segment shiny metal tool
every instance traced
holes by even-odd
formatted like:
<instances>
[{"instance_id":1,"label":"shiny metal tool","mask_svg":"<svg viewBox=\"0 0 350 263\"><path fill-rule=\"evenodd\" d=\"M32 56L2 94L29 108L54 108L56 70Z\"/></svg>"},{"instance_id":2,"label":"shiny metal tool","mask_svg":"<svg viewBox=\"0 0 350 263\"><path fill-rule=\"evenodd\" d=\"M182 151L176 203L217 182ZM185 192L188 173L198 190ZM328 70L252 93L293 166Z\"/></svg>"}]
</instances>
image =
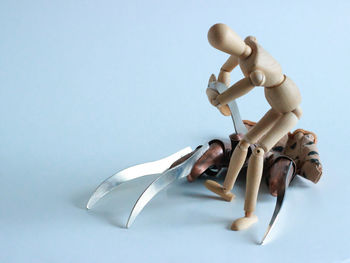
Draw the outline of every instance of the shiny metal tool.
<instances>
[{"instance_id":1,"label":"shiny metal tool","mask_svg":"<svg viewBox=\"0 0 350 263\"><path fill-rule=\"evenodd\" d=\"M268 235L274 226L277 220L278 216L283 204L285 196L286 196L286 190L294 177L293 166L292 162L290 162L290 163L285 174L283 185L283 186L278 189L277 198L275 208L271 219L268 227L259 245L263 245Z\"/></svg>"},{"instance_id":2,"label":"shiny metal tool","mask_svg":"<svg viewBox=\"0 0 350 263\"><path fill-rule=\"evenodd\" d=\"M176 180L180 179L188 175L197 160L209 149L209 145L205 145L197 149L192 156L182 163L168 170L163 173L148 186L136 202L130 214L126 227L129 228L134 221L137 216L145 206L153 197L167 186Z\"/></svg>"},{"instance_id":3,"label":"shiny metal tool","mask_svg":"<svg viewBox=\"0 0 350 263\"><path fill-rule=\"evenodd\" d=\"M194 164L208 149L210 145L205 145L198 148L193 154L193 155L183 162L172 168L168 169L175 161L192 152L192 148L188 147L170 156L160 160L134 166L123 170L110 177L100 184L90 198L87 204L87 209L89 209L105 195L120 185L126 182L148 175L159 174L159 177L150 184L136 202L131 212L127 223L127 227L131 226L137 216L148 202L158 193L175 180L185 177L189 174Z\"/></svg>"},{"instance_id":4,"label":"shiny metal tool","mask_svg":"<svg viewBox=\"0 0 350 263\"><path fill-rule=\"evenodd\" d=\"M147 175L158 174L163 172L169 168L171 164L180 158L193 151L190 147L187 147L165 158L161 159L157 161L149 162L130 167L119 172L115 174L108 178L99 185L96 189L93 194L90 198L87 204L87 209L91 209L93 205L97 202L104 196L116 188L120 185L124 183Z\"/></svg>"}]
</instances>

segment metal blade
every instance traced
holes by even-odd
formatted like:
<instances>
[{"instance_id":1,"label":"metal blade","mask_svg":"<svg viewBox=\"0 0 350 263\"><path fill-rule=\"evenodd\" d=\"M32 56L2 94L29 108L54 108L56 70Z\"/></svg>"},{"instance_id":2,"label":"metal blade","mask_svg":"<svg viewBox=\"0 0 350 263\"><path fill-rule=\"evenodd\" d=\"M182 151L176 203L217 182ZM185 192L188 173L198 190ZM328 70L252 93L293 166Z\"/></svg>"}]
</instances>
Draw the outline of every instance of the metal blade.
<instances>
[{"instance_id":1,"label":"metal blade","mask_svg":"<svg viewBox=\"0 0 350 263\"><path fill-rule=\"evenodd\" d=\"M90 198L87 204L87 209L89 209L98 201L104 196L111 191L123 183L143 176L165 172L164 171L169 168L171 164L188 153L192 152L192 150L189 146L183 149L165 158L161 159L157 161L145 163L130 167L119 172L110 177L101 183Z\"/></svg>"},{"instance_id":2,"label":"metal blade","mask_svg":"<svg viewBox=\"0 0 350 263\"><path fill-rule=\"evenodd\" d=\"M188 159L184 162L168 170L150 184L141 195L136 202L129 216L128 223L127 221L126 227L129 228L132 224L138 215L151 199L167 186L176 180L184 177L188 175L196 161L209 149L209 144L200 148Z\"/></svg>"},{"instance_id":3,"label":"metal blade","mask_svg":"<svg viewBox=\"0 0 350 263\"><path fill-rule=\"evenodd\" d=\"M291 162L286 173L285 178L284 186L280 189L279 189L276 202L275 208L271 219L268 227L260 243L260 245L263 245L266 238L275 224L284 201L284 198L286 194L286 190L290 182L288 179L288 177L292 170L293 165L292 162Z\"/></svg>"},{"instance_id":4,"label":"metal blade","mask_svg":"<svg viewBox=\"0 0 350 263\"><path fill-rule=\"evenodd\" d=\"M248 131L241 118L239 110L237 104L235 100L232 100L227 104L230 109L235 131L237 135L239 133L244 134ZM214 81L215 82L210 82L208 87L216 90L221 94L227 90L228 88L225 84L220 82Z\"/></svg>"}]
</instances>

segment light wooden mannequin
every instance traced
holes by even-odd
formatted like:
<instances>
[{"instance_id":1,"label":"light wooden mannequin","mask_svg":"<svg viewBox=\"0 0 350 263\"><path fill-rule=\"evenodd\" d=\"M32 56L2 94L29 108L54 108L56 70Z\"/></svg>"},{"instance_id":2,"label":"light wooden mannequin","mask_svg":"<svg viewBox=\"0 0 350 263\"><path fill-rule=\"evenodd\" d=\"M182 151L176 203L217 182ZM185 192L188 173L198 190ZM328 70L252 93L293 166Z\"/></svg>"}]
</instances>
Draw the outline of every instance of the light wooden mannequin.
<instances>
[{"instance_id":1,"label":"light wooden mannequin","mask_svg":"<svg viewBox=\"0 0 350 263\"><path fill-rule=\"evenodd\" d=\"M259 45L254 37L250 36L243 41L239 36L226 25L222 24L216 24L210 28L208 35L208 40L212 46L230 55L228 59L221 68L219 73L218 81L230 86L230 73L238 64L244 74L244 78L235 83L226 91L220 94L218 92L208 88L207 93L210 102L220 110L224 115L228 115L227 109L227 103L246 94L252 89L257 86L263 86L265 91L265 96L271 108L257 124L250 130L247 133L235 149L231 157L230 162L225 180L222 186L214 181L208 180L205 183L206 187L213 192L221 196L225 200L230 201L235 197L230 191L233 187L246 158L248 149L250 144L256 144L257 146L254 150L248 164L246 188L245 201L245 216L234 221L231 227L232 230L240 230L248 228L259 219L252 213L254 213L260 183L263 170L263 160L264 154L268 151L286 134L293 128L301 116L302 112L300 107L301 97L299 90L292 80L282 73L282 69L278 62L266 51ZM215 81L213 75L210 80Z\"/></svg>"}]
</instances>

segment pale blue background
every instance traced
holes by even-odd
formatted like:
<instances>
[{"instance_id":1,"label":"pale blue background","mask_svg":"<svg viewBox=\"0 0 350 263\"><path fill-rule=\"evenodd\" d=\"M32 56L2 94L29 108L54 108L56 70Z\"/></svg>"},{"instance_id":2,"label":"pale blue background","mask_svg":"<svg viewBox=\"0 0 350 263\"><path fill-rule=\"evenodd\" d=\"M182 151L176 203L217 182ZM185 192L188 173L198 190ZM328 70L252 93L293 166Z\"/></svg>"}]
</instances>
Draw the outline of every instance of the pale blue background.
<instances>
[{"instance_id":1,"label":"pale blue background","mask_svg":"<svg viewBox=\"0 0 350 263\"><path fill-rule=\"evenodd\" d=\"M349 197L350 176L347 166L349 123L349 83L350 1L187 1L19 1L1 0L0 9L0 262L220 262L350 262ZM302 91L304 116L297 126L317 132L319 139L319 149L324 167L324 176L317 186L299 178L294 181L282 214L269 243L262 247L255 244L263 235L274 206L274 199L262 189L257 210L260 219L259 224L244 232L233 232L228 229L232 221L242 214L244 187L241 181L236 188L237 199L231 203L213 200L201 181L191 184L179 182L160 194L148 205L129 230L123 228L132 205L150 178L126 185L104 199L89 213L84 208L86 201L99 182L120 169L142 162L159 159L188 145L194 147L212 138L226 136L233 131L231 120L220 115L207 101L205 90L209 74L217 72L227 56L209 46L206 36L208 28L216 22L225 22L243 37L252 34L281 64L284 70L298 85ZM237 100L244 119L258 120L268 108L261 88L257 88L245 97ZM231 76L234 81L242 77L238 70Z\"/></svg>"}]
</instances>

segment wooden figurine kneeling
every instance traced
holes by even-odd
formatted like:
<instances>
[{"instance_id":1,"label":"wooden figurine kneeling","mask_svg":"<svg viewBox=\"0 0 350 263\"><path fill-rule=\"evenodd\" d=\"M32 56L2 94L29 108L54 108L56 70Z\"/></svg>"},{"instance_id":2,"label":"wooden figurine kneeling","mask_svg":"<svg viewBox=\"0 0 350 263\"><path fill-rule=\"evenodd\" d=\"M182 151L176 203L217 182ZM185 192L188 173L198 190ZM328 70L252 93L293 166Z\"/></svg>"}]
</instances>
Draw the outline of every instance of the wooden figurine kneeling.
<instances>
[{"instance_id":1,"label":"wooden figurine kneeling","mask_svg":"<svg viewBox=\"0 0 350 263\"><path fill-rule=\"evenodd\" d=\"M244 41L233 31L227 25L221 24L216 24L210 28L208 35L208 39L211 45L217 49L229 54L230 56L220 70L218 81L230 86L230 72L238 65L239 65L245 77L234 84L221 94L212 89L207 89L207 94L211 104L218 108L226 116L230 112L227 105L228 102L244 95L257 86L264 86L265 96L271 108L255 126L247 132L234 151L231 157L226 177L223 185L211 180L207 180L205 184L208 189L222 197L224 200L231 201L234 197L231 191L247 156L248 149L251 144L256 144L248 164L246 188L244 211L245 215L232 223L231 230L241 230L246 229L255 223L258 219L254 212L256 205L258 191L263 171L264 154L268 152L276 143L294 127L302 115L302 111L300 107L301 96L298 88L291 79L282 73L282 69L278 62L266 51L258 44L256 38L251 36L247 37Z\"/></svg>"}]
</instances>

